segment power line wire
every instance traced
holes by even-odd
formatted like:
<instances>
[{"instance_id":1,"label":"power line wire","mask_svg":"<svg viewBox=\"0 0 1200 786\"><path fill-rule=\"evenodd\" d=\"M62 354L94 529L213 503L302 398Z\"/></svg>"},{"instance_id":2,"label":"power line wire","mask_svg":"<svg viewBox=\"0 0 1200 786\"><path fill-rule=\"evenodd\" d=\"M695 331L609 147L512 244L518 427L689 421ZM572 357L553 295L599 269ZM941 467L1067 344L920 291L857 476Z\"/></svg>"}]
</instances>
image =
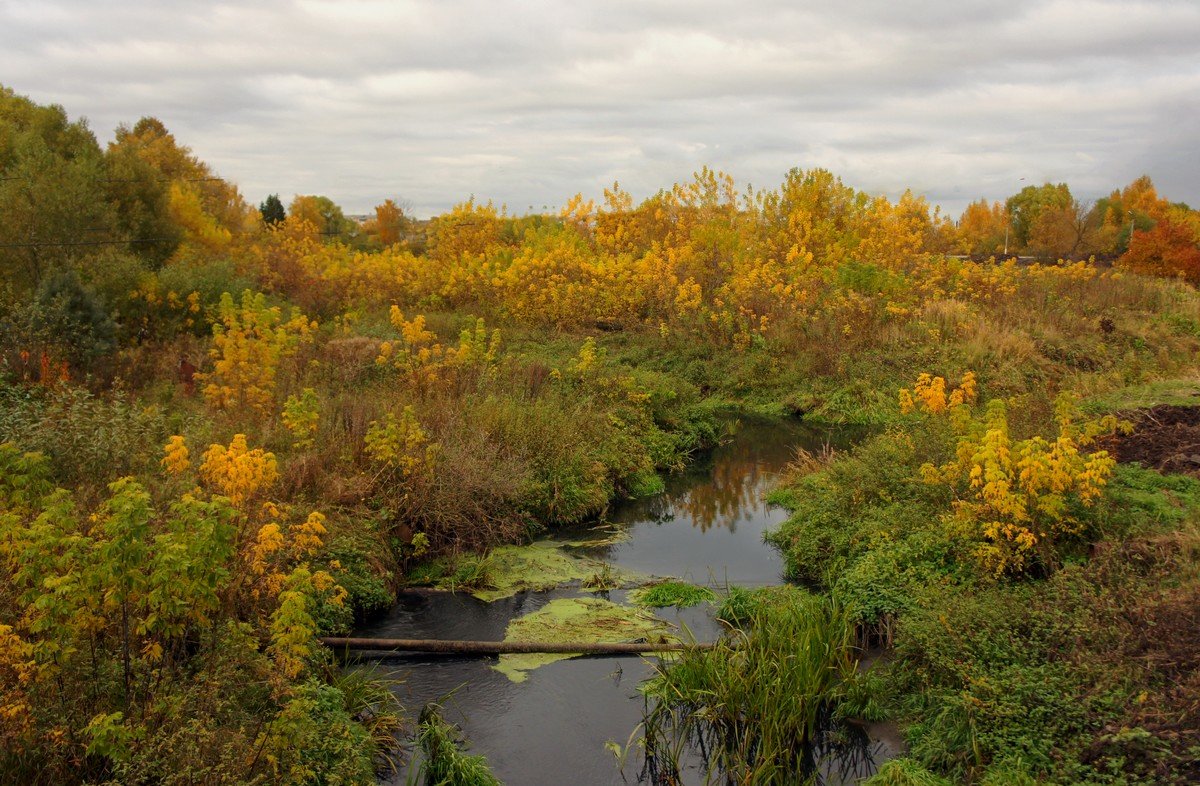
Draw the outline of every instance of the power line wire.
<instances>
[{"instance_id":1,"label":"power line wire","mask_svg":"<svg viewBox=\"0 0 1200 786\"><path fill-rule=\"evenodd\" d=\"M96 178L100 182L112 183L143 182L150 180L156 182L213 182L220 181L225 182L224 178L216 177L206 177L204 178L128 178L124 179L118 178ZM16 181L20 180L29 181L36 181L37 178L25 176L2 176L0 181Z\"/></svg>"},{"instance_id":2,"label":"power line wire","mask_svg":"<svg viewBox=\"0 0 1200 786\"><path fill-rule=\"evenodd\" d=\"M0 244L0 249L27 248L50 247L106 245L117 245L143 243L168 242L177 240L177 238L146 238L144 239L112 240L80 241L45 242L33 242Z\"/></svg>"}]
</instances>

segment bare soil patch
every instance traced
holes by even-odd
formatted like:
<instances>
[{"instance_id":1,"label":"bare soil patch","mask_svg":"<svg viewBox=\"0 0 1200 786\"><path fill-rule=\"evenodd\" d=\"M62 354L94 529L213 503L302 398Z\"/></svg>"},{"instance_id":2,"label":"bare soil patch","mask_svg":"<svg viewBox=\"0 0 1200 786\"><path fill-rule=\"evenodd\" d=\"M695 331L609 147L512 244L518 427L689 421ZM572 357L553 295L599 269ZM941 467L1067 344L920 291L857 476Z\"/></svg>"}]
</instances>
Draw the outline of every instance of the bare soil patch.
<instances>
[{"instance_id":1,"label":"bare soil patch","mask_svg":"<svg viewBox=\"0 0 1200 786\"><path fill-rule=\"evenodd\" d=\"M1131 434L1114 436L1103 441L1101 446L1114 454L1118 461L1130 463L1135 462L1164 473L1186 474L1200 477L1200 406L1163 405L1133 412L1122 413L1122 417L1134 423L1134 430Z\"/></svg>"}]
</instances>

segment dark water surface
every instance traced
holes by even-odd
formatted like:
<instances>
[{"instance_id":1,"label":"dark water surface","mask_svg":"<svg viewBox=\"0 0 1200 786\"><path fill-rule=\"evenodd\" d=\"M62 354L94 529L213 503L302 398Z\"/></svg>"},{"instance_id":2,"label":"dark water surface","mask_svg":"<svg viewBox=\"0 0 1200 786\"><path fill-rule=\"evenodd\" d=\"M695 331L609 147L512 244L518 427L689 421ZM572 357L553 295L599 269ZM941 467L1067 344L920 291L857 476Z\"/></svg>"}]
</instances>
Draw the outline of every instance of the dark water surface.
<instances>
[{"instance_id":1,"label":"dark water surface","mask_svg":"<svg viewBox=\"0 0 1200 786\"><path fill-rule=\"evenodd\" d=\"M651 662L640 657L572 658L535 669L518 685L491 667L497 659L410 656L385 660L379 667L405 681L396 691L414 717L424 703L452 694L444 703L447 719L462 726L473 753L484 754L497 777L510 786L637 783L641 762L636 750L628 757L623 779L616 757L604 747L607 740L625 745L642 719L643 702L636 686L652 673ZM782 583L782 562L777 552L763 542L763 534L787 518L784 510L766 504L764 496L799 447L815 451L835 435L802 428L797 423L744 423L735 438L687 472L669 479L664 494L614 505L606 520L629 531L628 541L588 551L588 555L640 573L676 577L720 588L730 584L753 586ZM571 588L547 592L530 592L487 604L466 594L405 592L392 612L360 629L355 635L403 638L501 640L510 619L535 611L554 598L587 595ZM656 613L670 623L686 626L699 640L712 640L719 632L708 607L704 606L685 610L663 609ZM878 761L890 757L894 744L874 739L870 750ZM830 783L853 783L873 768L867 763L864 769L830 777ZM626 599L623 590L608 594L615 603ZM566 540L580 535L575 532L560 534ZM405 783L404 773L390 782Z\"/></svg>"}]
</instances>

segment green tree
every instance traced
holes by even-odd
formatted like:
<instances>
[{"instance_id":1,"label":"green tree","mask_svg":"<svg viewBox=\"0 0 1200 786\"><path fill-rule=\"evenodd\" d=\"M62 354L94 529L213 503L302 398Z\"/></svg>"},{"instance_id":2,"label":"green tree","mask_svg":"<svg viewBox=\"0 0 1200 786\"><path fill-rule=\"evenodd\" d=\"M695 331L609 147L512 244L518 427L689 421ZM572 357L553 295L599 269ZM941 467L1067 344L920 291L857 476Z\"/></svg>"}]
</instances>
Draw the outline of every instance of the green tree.
<instances>
[{"instance_id":1,"label":"green tree","mask_svg":"<svg viewBox=\"0 0 1200 786\"><path fill-rule=\"evenodd\" d=\"M278 194L271 194L260 204L259 209L264 223L269 226L274 226L282 222L286 219L286 212Z\"/></svg>"},{"instance_id":2,"label":"green tree","mask_svg":"<svg viewBox=\"0 0 1200 786\"><path fill-rule=\"evenodd\" d=\"M140 259L151 269L158 269L172 256L182 239L182 230L171 218L169 185L152 166L129 147L113 144L109 145L104 157L106 174L107 196L114 208L116 236L129 240L128 251Z\"/></svg>"},{"instance_id":3,"label":"green tree","mask_svg":"<svg viewBox=\"0 0 1200 786\"><path fill-rule=\"evenodd\" d=\"M1045 211L1055 209L1071 209L1074 205L1074 200L1066 183L1053 184L1047 183L1041 186L1027 186L1006 201L1006 207L1012 221L1013 235L1017 246L1024 248L1029 244L1032 231L1040 216Z\"/></svg>"},{"instance_id":4,"label":"green tree","mask_svg":"<svg viewBox=\"0 0 1200 786\"><path fill-rule=\"evenodd\" d=\"M98 144L84 121L69 121L63 108L55 106L42 107L6 88L0 87L0 217L0 277L24 294L36 288L48 271L65 266L81 266L82 260L116 235L116 217L105 193L105 162Z\"/></svg>"},{"instance_id":5,"label":"green tree","mask_svg":"<svg viewBox=\"0 0 1200 786\"><path fill-rule=\"evenodd\" d=\"M100 299L91 289L83 285L73 269L58 270L45 278L38 290L33 320L37 333L63 348L74 365L81 367L114 348L116 327Z\"/></svg>"},{"instance_id":6,"label":"green tree","mask_svg":"<svg viewBox=\"0 0 1200 786\"><path fill-rule=\"evenodd\" d=\"M358 228L354 221L346 218L340 206L327 197L318 195L297 195L290 204L288 212L290 216L300 218L316 226L318 230L332 240L340 239L344 241L350 239Z\"/></svg>"}]
</instances>

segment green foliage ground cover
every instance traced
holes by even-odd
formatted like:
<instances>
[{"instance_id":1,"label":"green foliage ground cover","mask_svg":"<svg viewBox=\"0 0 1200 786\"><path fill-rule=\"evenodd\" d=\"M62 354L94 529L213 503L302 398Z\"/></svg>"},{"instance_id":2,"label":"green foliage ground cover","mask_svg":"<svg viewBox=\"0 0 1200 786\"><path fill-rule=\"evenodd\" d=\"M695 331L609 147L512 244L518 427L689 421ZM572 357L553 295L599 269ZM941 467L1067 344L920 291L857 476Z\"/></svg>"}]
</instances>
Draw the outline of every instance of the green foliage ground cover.
<instances>
[{"instance_id":1,"label":"green foliage ground cover","mask_svg":"<svg viewBox=\"0 0 1200 786\"><path fill-rule=\"evenodd\" d=\"M1127 783L1186 783L1195 772L1196 723L1187 714L1197 698L1195 682L1179 681L1195 638L1191 617L1179 610L1199 598L1197 528L1200 518L1200 481L1129 466L1118 467L1101 504L1088 511L1078 534L1057 544L1053 560L1024 575L999 579L982 569L944 521L953 501L944 488L920 480L921 463L941 460L938 435L915 425L883 433L817 470L793 478L774 498L792 509L792 516L771 538L785 553L789 575L839 598L859 630L860 643L890 646L895 655L878 668L879 701L907 731L911 761L884 769L872 783L980 782ZM1145 668L1127 657L1135 649L1151 661L1177 664L1163 669ZM1159 620L1156 633L1135 632L1146 620ZM1163 701L1172 706L1149 710L1148 704Z\"/></svg>"}]
</instances>

